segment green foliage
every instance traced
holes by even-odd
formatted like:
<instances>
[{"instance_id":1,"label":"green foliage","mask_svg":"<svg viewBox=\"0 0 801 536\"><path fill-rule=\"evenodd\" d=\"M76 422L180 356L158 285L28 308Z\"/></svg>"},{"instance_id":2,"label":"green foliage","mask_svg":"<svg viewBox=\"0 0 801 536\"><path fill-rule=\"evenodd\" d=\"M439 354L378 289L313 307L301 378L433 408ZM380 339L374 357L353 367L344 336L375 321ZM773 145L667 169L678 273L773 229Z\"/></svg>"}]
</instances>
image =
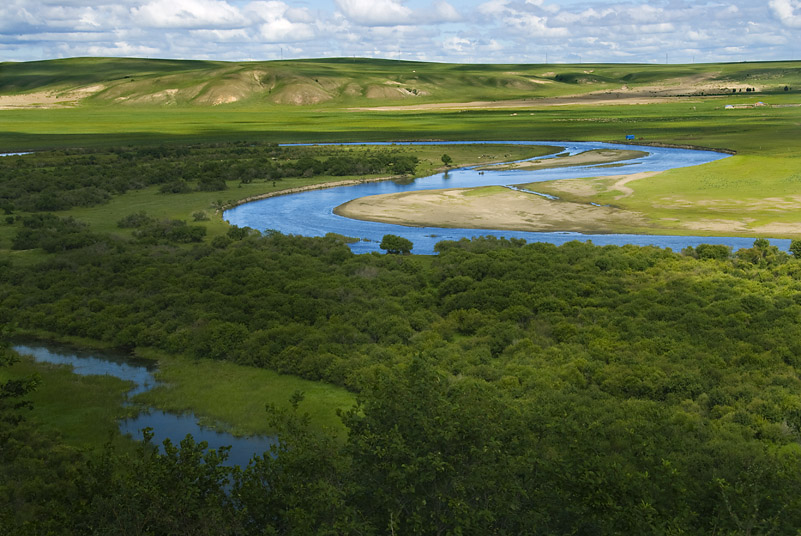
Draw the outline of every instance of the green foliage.
<instances>
[{"instance_id":1,"label":"green foliage","mask_svg":"<svg viewBox=\"0 0 801 536\"><path fill-rule=\"evenodd\" d=\"M447 154L443 154L441 158L442 163L447 166L450 166L452 162L452 157Z\"/></svg>"},{"instance_id":2,"label":"green foliage","mask_svg":"<svg viewBox=\"0 0 801 536\"><path fill-rule=\"evenodd\" d=\"M236 532L236 516L232 501L226 491L232 481L233 470L221 464L227 459L227 449L208 450L206 442L196 443L189 435L177 445L168 440L163 441L163 454L151 443L152 433L145 429L144 440L134 455L119 455L108 449L98 465L88 465L81 479L83 500L77 512L72 512L73 533L100 534L152 534L157 535L182 534L213 535Z\"/></svg>"},{"instance_id":3,"label":"green foliage","mask_svg":"<svg viewBox=\"0 0 801 536\"><path fill-rule=\"evenodd\" d=\"M698 259L711 259L724 260L730 258L732 254L731 247L723 245L701 244L695 248L695 254Z\"/></svg>"},{"instance_id":4,"label":"green foliage","mask_svg":"<svg viewBox=\"0 0 801 536\"><path fill-rule=\"evenodd\" d=\"M207 231L205 227L189 225L184 221L180 220L164 220L160 221L153 221L136 229L132 235L144 242L151 243L167 242L172 243L184 243L201 242L205 236Z\"/></svg>"},{"instance_id":5,"label":"green foliage","mask_svg":"<svg viewBox=\"0 0 801 536\"><path fill-rule=\"evenodd\" d=\"M130 214L121 219L117 223L117 227L125 229L126 228L141 228L154 223L155 219L149 216L143 211L138 211L140 212Z\"/></svg>"},{"instance_id":6,"label":"green foliage","mask_svg":"<svg viewBox=\"0 0 801 536\"><path fill-rule=\"evenodd\" d=\"M468 533L735 533L753 526L784 533L799 524L801 409L799 398L799 264L794 260L753 263L742 258L707 260L655 248L594 246L576 241L560 246L490 238L441 243L437 257L353 255L339 237L307 238L270 233L263 236L235 230L226 248L182 247L133 243L87 256L80 250L26 269L9 264L3 274L0 318L13 318L20 328L102 340L118 346L145 346L267 368L344 385L360 392L360 406L342 416L348 432L345 442L311 427L298 411L273 410L280 442L239 476L209 468L183 467L202 462L199 447L187 444L188 454L120 462L134 471L105 469L90 488L98 498L89 511L104 523L149 523L172 528L178 519L197 527L194 508L209 508L209 528L274 533L430 533L452 529ZM54 509L62 523L84 511L72 504ZM218 493L225 476L236 493L229 498ZM136 474L155 476L172 488L162 489L154 480L140 481ZM772 246L759 241L754 248L770 259ZM129 495L148 498L115 509ZM72 486L64 501L83 493ZM174 480L178 466L189 480ZM186 496L173 498L172 487Z\"/></svg>"},{"instance_id":7,"label":"green foliage","mask_svg":"<svg viewBox=\"0 0 801 536\"><path fill-rule=\"evenodd\" d=\"M90 246L102 240L99 236L91 232L86 224L76 221L73 217L61 218L51 214L36 214L22 218L22 228L18 229L12 240L11 249L19 250L41 248L50 253L83 248Z\"/></svg>"},{"instance_id":8,"label":"green foliage","mask_svg":"<svg viewBox=\"0 0 801 536\"><path fill-rule=\"evenodd\" d=\"M741 249L736 252L736 257L745 262L762 266L769 266L783 263L787 261L788 255L784 252L779 250L777 246L772 246L767 239L759 238L755 240L752 248L745 248Z\"/></svg>"},{"instance_id":9,"label":"green foliage","mask_svg":"<svg viewBox=\"0 0 801 536\"><path fill-rule=\"evenodd\" d=\"M31 408L31 402L25 397L36 388L39 382L38 377L25 377L8 379L0 385L0 444L6 444L10 428L20 423L23 418L20 410ZM0 338L0 367L9 367L19 359L16 353L8 347L8 342Z\"/></svg>"},{"instance_id":10,"label":"green foliage","mask_svg":"<svg viewBox=\"0 0 801 536\"><path fill-rule=\"evenodd\" d=\"M801 258L801 241L797 240L792 240L790 245L789 250L793 257L797 259Z\"/></svg>"},{"instance_id":11,"label":"green foliage","mask_svg":"<svg viewBox=\"0 0 801 536\"><path fill-rule=\"evenodd\" d=\"M161 146L137 148L114 147L89 151L78 149L35 153L14 158L0 158L0 207L8 211L44 212L99 205L127 192L157 185L161 194L187 194L193 192L214 192L228 189L228 181L237 181L241 184L249 184L257 180L265 181L322 176L355 176L384 174L397 175L413 174L419 162L418 156L392 148L361 148L352 153L317 147L280 147L270 143L211 144L188 146Z\"/></svg>"},{"instance_id":12,"label":"green foliage","mask_svg":"<svg viewBox=\"0 0 801 536\"><path fill-rule=\"evenodd\" d=\"M390 254L409 254L413 248L413 243L407 239L396 235L388 234L383 236L382 240L379 247L384 250L385 250Z\"/></svg>"}]
</instances>

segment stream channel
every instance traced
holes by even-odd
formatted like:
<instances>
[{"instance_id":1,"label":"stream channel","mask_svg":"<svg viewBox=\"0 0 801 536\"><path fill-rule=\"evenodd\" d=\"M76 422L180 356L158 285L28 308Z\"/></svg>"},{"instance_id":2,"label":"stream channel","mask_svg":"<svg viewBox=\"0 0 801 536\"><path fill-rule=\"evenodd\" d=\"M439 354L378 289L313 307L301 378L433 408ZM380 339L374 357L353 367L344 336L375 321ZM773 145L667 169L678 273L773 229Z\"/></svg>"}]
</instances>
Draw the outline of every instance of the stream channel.
<instances>
[{"instance_id":1,"label":"stream channel","mask_svg":"<svg viewBox=\"0 0 801 536\"><path fill-rule=\"evenodd\" d=\"M225 465L238 465L245 468L254 455L261 455L271 447L272 438L262 436L240 437L227 433L214 430L199 424L195 415L190 413L178 414L150 408L144 408L135 418L120 420L119 427L122 434L129 434L135 439L142 439L141 429L148 427L153 429L153 443L160 446L167 437L176 445L190 433L197 442L206 441L210 449L218 449L224 446L231 446ZM47 344L38 343L15 344L11 347L22 355L31 355L35 361L63 365L70 365L75 374L84 375L109 375L134 383L127 395L129 400L136 395L156 387L159 383L154 376L156 368L154 362L118 354L85 351L49 343Z\"/></svg>"},{"instance_id":2,"label":"stream channel","mask_svg":"<svg viewBox=\"0 0 801 536\"><path fill-rule=\"evenodd\" d=\"M336 207L354 199L372 195L450 188L465 188L494 185L508 186L570 178L585 178L666 170L703 164L726 158L730 155L711 151L590 142L527 141L466 142L434 142L327 144L344 146L353 145L383 146L484 144L489 145L551 145L565 148L553 155L531 159L542 160L567 152L572 155L596 149L636 150L647 152L646 156L610 165L590 165L534 170L487 170L482 173L475 167L464 167L410 181L382 181L314 190L272 197L246 203L225 211L224 219L237 226L307 236L322 236L331 232L360 239L350 247L356 253L380 251L379 244L384 234L396 234L411 240L414 245L413 254L433 254L435 244L440 241L485 236L521 238L529 242L547 242L559 245L572 240L590 240L597 245L652 245L679 251L685 247L703 244L724 244L735 249L752 247L754 237L720 237L622 234L586 234L574 232L531 232L406 226L350 219L333 213ZM786 251L789 247L790 239L771 239L771 243Z\"/></svg>"}]
</instances>

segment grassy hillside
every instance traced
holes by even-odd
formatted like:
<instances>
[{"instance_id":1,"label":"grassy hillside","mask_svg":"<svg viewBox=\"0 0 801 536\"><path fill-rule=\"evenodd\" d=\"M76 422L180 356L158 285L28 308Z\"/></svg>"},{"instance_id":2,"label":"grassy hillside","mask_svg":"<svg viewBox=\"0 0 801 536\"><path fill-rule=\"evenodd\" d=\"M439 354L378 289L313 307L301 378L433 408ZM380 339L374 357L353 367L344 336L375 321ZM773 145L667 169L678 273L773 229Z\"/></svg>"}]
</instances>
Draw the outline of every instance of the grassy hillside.
<instances>
[{"instance_id":1,"label":"grassy hillside","mask_svg":"<svg viewBox=\"0 0 801 536\"><path fill-rule=\"evenodd\" d=\"M60 60L0 64L0 96L32 95L41 92L63 99L56 104L211 105L242 103L270 105L297 105L389 103L435 103L483 100L531 99L583 94L600 91L640 91L650 95L711 95L753 90L763 93L783 92L785 87L801 87L801 63L795 62L732 64L656 65L638 64L523 65L443 64L400 61L357 59L299 60L259 62L229 62L100 58L73 58ZM27 103L19 101L11 106L44 105L34 97Z\"/></svg>"}]
</instances>

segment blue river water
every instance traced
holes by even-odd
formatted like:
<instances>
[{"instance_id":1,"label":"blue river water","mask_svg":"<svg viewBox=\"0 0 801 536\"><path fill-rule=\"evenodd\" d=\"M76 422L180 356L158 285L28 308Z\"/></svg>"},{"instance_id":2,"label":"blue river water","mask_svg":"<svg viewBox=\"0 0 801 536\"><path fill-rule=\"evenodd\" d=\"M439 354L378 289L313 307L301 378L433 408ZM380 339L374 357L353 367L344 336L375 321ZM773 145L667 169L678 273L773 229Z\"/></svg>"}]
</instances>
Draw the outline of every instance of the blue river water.
<instances>
[{"instance_id":1,"label":"blue river water","mask_svg":"<svg viewBox=\"0 0 801 536\"><path fill-rule=\"evenodd\" d=\"M404 145L495 144L548 145L564 147L564 152L575 154L594 149L620 149L645 151L647 156L622 162L614 166L580 166L535 170L489 170L482 173L473 167L456 169L407 182L385 181L338 187L278 196L250 202L225 211L224 219L237 226L307 236L322 236L331 232L360 239L350 247L356 253L379 251L379 244L384 234L396 234L412 240L415 254L432 254L437 241L484 236L522 238L529 242L547 242L559 245L572 240L590 241L598 245L653 245L676 250L705 243L729 245L735 250L753 245L754 238L732 236L719 237L621 234L587 234L572 232L536 232L406 226L350 219L333 213L336 207L351 200L367 196L425 190L499 185L506 186L568 178L585 178L651 171L663 171L676 168L706 164L730 156L719 152L591 142L569 142L541 141L519 142L500 141L496 142L421 142L374 144L364 145ZM771 238L771 243L787 251L791 240Z\"/></svg>"},{"instance_id":2,"label":"blue river water","mask_svg":"<svg viewBox=\"0 0 801 536\"><path fill-rule=\"evenodd\" d=\"M272 438L262 436L240 437L200 425L195 415L190 413L179 414L153 409L145 409L134 418L122 420L119 424L121 433L130 435L135 439L142 439L142 428L151 428L154 435L153 440L155 445L161 445L164 439L168 439L176 445L190 433L196 442L206 441L211 449L231 446L226 465L238 465L245 468L254 455L260 456L269 449L273 442ZM108 375L132 382L133 386L127 394L129 398L153 388L159 384L154 376L155 368L152 361L141 360L127 356L93 351L86 351L55 345L31 344L15 344L12 348L21 354L32 356L35 361L71 366L73 373L81 375Z\"/></svg>"}]
</instances>

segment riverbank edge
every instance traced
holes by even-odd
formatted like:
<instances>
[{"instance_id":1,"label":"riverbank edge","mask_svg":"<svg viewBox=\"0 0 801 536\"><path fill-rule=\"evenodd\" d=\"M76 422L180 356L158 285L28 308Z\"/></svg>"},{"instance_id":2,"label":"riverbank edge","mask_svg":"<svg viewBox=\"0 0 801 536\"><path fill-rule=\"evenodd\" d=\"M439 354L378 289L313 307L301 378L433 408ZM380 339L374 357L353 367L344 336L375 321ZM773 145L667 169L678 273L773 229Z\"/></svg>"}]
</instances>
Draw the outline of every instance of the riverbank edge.
<instances>
[{"instance_id":1,"label":"riverbank edge","mask_svg":"<svg viewBox=\"0 0 801 536\"><path fill-rule=\"evenodd\" d=\"M248 203L269 198L316 190L392 180L408 179L408 176L401 175L385 176L365 179L351 179L339 181L325 182L317 184L285 189L247 197L227 203L218 211L223 212ZM718 152L724 154L735 155L738 151L722 148L715 148L685 144L674 144L658 142L639 141L635 142L623 141L608 141L602 143L617 143L623 145L656 147ZM438 167L432 174L440 173L452 169L449 167ZM487 163L475 163L458 166L464 168L482 165ZM443 140L427 140L431 141L445 141ZM417 225L409 225L414 227Z\"/></svg>"},{"instance_id":2,"label":"riverbank edge","mask_svg":"<svg viewBox=\"0 0 801 536\"><path fill-rule=\"evenodd\" d=\"M701 146L689 144L682 144L668 143L664 142L639 140L633 141L623 140L625 141L612 142L623 145L655 147L660 148L670 148L690 150L706 151L715 152L723 154L734 155L738 154L736 150L724 148L720 148Z\"/></svg>"},{"instance_id":3,"label":"riverbank edge","mask_svg":"<svg viewBox=\"0 0 801 536\"><path fill-rule=\"evenodd\" d=\"M407 175L396 175L358 179L350 179L338 181L324 182L316 184L279 190L231 201L223 205L217 212L219 214L234 208L251 202L280 196L338 187L355 185L393 180L411 180L441 173L455 169L468 168L486 164L486 162L481 163L469 163L461 165L455 168L448 166L441 166L436 168L428 174L411 176ZM445 142L448 140L435 140L416 140L419 142ZM555 144L554 147L561 150L565 148ZM509 145L517 145L517 142L510 142ZM414 143L414 141L408 141L402 143ZM555 154L560 151L554 151Z\"/></svg>"},{"instance_id":4,"label":"riverbank edge","mask_svg":"<svg viewBox=\"0 0 801 536\"><path fill-rule=\"evenodd\" d=\"M392 180L408 179L408 176L398 175L393 176L378 177L363 179L351 179L339 181L324 182L316 184L290 188L247 197L227 203L222 207L221 211L223 212L248 203L265 199L287 195L331 188ZM435 173L441 172L437 170Z\"/></svg>"}]
</instances>

